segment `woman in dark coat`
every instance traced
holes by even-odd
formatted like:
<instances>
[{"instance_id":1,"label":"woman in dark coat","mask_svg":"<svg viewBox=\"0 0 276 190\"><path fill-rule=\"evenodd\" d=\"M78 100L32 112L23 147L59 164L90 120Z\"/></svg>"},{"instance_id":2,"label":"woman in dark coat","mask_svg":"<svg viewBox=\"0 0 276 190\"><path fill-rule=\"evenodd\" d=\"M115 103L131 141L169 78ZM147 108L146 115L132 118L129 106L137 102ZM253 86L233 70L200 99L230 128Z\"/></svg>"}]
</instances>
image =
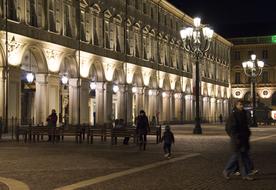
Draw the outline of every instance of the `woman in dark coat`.
<instances>
[{"instance_id":1,"label":"woman in dark coat","mask_svg":"<svg viewBox=\"0 0 276 190\"><path fill-rule=\"evenodd\" d=\"M137 120L137 133L139 137L139 146L141 151L142 148L142 146L144 151L146 149L147 135L147 134L149 130L149 124L148 117L146 115L144 110L141 110Z\"/></svg>"},{"instance_id":2,"label":"woman in dark coat","mask_svg":"<svg viewBox=\"0 0 276 190\"><path fill-rule=\"evenodd\" d=\"M53 137L54 139L54 135L53 133L55 129L57 122L57 115L55 109L52 109L52 113L47 117L48 126L49 130L49 134L48 137L49 137L48 141L54 140Z\"/></svg>"}]
</instances>

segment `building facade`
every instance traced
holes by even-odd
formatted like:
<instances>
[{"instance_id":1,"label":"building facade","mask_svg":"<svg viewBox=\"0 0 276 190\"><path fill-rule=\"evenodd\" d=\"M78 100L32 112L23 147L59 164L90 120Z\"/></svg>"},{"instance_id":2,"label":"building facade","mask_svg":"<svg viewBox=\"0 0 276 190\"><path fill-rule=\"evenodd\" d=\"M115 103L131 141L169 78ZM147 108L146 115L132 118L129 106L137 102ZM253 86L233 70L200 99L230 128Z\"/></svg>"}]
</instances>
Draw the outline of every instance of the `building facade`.
<instances>
[{"instance_id":1,"label":"building facade","mask_svg":"<svg viewBox=\"0 0 276 190\"><path fill-rule=\"evenodd\" d=\"M0 7L1 26L0 77L0 116L6 118L16 118L22 122L30 120L37 124L45 122L48 115L54 108L59 115L59 122L100 124L109 123L118 117L131 122L142 108L151 117L156 116L159 121L180 123L194 121L195 111L194 83L195 78L194 59L188 52L184 51L183 45L179 32L182 27L192 25L192 18L179 10L164 0L118 0L114 1L106 0L9 0L5 5L5 0L1 0ZM201 110L203 121L215 121L221 113L227 118L229 108L230 86L230 49L232 44L217 34L215 34L210 50L201 61ZM31 83L26 82L26 74L30 72L34 73L36 79ZM68 77L68 81L60 82L63 77Z\"/></svg>"},{"instance_id":2,"label":"building facade","mask_svg":"<svg viewBox=\"0 0 276 190\"><path fill-rule=\"evenodd\" d=\"M257 58L264 61L265 64L262 73L258 78L256 87L257 99L257 103L260 104L260 103L272 109L276 110L276 53L276 36L260 36L262 37L257 37L239 38L229 39L234 45L231 52L231 80L232 94L233 98L243 99L247 101L251 101L251 95L250 80L244 73L242 66L242 62L249 59L251 54L256 54Z\"/></svg>"}]
</instances>

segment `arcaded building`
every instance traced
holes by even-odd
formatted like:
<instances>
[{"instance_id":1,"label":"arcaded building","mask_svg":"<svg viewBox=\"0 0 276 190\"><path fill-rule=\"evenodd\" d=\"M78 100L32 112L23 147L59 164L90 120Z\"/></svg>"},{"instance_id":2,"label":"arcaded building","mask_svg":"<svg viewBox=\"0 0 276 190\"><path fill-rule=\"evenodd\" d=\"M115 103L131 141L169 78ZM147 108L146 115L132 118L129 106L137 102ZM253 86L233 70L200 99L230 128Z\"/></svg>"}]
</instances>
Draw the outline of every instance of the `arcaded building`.
<instances>
[{"instance_id":1,"label":"arcaded building","mask_svg":"<svg viewBox=\"0 0 276 190\"><path fill-rule=\"evenodd\" d=\"M144 109L149 117L156 116L160 122L182 123L193 121L195 116L195 100L193 87L195 78L194 59L189 52L184 51L183 44L179 33L180 29L193 23L193 19L164 0L42 0L10 0L6 3L1 0L0 5L1 28L0 61L0 117L5 118L17 118L22 124L32 120L35 124L45 123L47 115L54 109L58 112L60 122L67 122L71 124L84 123L96 124L110 123L117 118L122 118L128 122L133 121L140 109ZM201 61L201 112L203 121L215 121L221 113L226 118L229 110L230 84L230 49L232 44L217 34L215 34L209 51Z\"/></svg>"},{"instance_id":2,"label":"arcaded building","mask_svg":"<svg viewBox=\"0 0 276 190\"><path fill-rule=\"evenodd\" d=\"M245 74L242 66L242 62L249 59L251 54L256 54L257 58L265 62L263 70L261 74L257 79L256 89L257 97L257 103L261 103L270 108L276 110L276 53L276 36L260 36L258 37L249 37L237 38L229 39L233 44L231 56L231 80L232 94L233 98L237 99L243 99L247 101L251 101L251 96L250 79Z\"/></svg>"}]
</instances>

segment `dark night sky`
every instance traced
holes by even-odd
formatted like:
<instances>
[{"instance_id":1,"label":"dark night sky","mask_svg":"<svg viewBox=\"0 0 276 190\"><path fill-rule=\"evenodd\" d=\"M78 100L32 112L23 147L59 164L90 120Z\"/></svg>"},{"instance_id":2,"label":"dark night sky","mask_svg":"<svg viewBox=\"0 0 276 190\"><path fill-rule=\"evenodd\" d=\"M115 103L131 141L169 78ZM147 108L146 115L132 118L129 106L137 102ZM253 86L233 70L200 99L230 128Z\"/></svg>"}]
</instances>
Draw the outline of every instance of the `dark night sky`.
<instances>
[{"instance_id":1,"label":"dark night sky","mask_svg":"<svg viewBox=\"0 0 276 190\"><path fill-rule=\"evenodd\" d=\"M192 17L199 16L204 24L209 24L215 31L217 33L226 38L235 37L245 37L256 36L271 35L276 34L276 8L274 0L209 0L167 0L173 5L187 14Z\"/></svg>"}]
</instances>

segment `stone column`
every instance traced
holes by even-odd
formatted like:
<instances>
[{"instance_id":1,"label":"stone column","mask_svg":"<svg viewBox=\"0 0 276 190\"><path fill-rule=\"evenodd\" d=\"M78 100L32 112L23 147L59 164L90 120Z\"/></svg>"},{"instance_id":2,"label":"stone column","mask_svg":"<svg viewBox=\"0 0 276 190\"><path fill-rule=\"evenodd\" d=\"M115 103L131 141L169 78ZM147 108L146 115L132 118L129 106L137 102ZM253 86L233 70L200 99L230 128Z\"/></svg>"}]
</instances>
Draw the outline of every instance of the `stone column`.
<instances>
[{"instance_id":1,"label":"stone column","mask_svg":"<svg viewBox=\"0 0 276 190\"><path fill-rule=\"evenodd\" d=\"M170 97L169 98L169 105L170 109L169 114L169 119L170 121L174 121L175 115L175 98L174 93L175 95L174 91L170 91L169 93Z\"/></svg>"},{"instance_id":2,"label":"stone column","mask_svg":"<svg viewBox=\"0 0 276 190\"><path fill-rule=\"evenodd\" d=\"M146 113L147 116L149 116L149 88L148 87L144 87L143 90L143 108ZM150 118L149 119L150 121Z\"/></svg>"},{"instance_id":3,"label":"stone column","mask_svg":"<svg viewBox=\"0 0 276 190\"><path fill-rule=\"evenodd\" d=\"M169 114L170 110L170 93L167 91L168 92L164 91L166 92L162 92L162 98L163 104L162 117L163 121L167 121L166 122L170 121L170 112Z\"/></svg>"},{"instance_id":4,"label":"stone column","mask_svg":"<svg viewBox=\"0 0 276 190\"><path fill-rule=\"evenodd\" d=\"M125 112L127 111L126 108L126 103L125 88L126 88L125 85L118 85L119 89L117 93L118 108L117 112L118 110L118 118L114 118L117 119L124 119L125 121Z\"/></svg>"},{"instance_id":5,"label":"stone column","mask_svg":"<svg viewBox=\"0 0 276 190\"><path fill-rule=\"evenodd\" d=\"M90 84L88 79L81 79L80 82L80 124L88 124L89 122L89 91L90 89L89 84Z\"/></svg>"},{"instance_id":6,"label":"stone column","mask_svg":"<svg viewBox=\"0 0 276 190\"><path fill-rule=\"evenodd\" d=\"M163 104L162 91L163 93L162 89L159 89L155 92L157 92L156 99L156 105L157 103L156 109L157 107L156 111L156 115L157 119L156 117L158 123L161 121L163 121L162 112L163 114Z\"/></svg>"},{"instance_id":7,"label":"stone column","mask_svg":"<svg viewBox=\"0 0 276 190\"><path fill-rule=\"evenodd\" d=\"M175 117L178 122L182 121L181 120L182 110L182 103L181 99L182 97L181 93L175 93L174 95L175 103L175 107L174 105L175 109Z\"/></svg>"},{"instance_id":8,"label":"stone column","mask_svg":"<svg viewBox=\"0 0 276 190\"><path fill-rule=\"evenodd\" d=\"M19 67L10 67L9 76L9 80L8 105L8 118L11 119L12 117L21 118L21 71Z\"/></svg>"},{"instance_id":9,"label":"stone column","mask_svg":"<svg viewBox=\"0 0 276 190\"><path fill-rule=\"evenodd\" d=\"M185 101L186 109L185 108L186 115L185 113L186 119L187 121L191 121L193 120L192 115L193 109L192 105L193 107L193 99L192 97L194 96L190 95L186 95L185 97Z\"/></svg>"},{"instance_id":10,"label":"stone column","mask_svg":"<svg viewBox=\"0 0 276 190\"><path fill-rule=\"evenodd\" d=\"M136 98L136 104L137 108L136 109L136 113L139 114L139 111L142 109L144 109L143 98L144 88L142 87L137 87Z\"/></svg>"},{"instance_id":11,"label":"stone column","mask_svg":"<svg viewBox=\"0 0 276 190\"><path fill-rule=\"evenodd\" d=\"M60 103L59 105L60 98L59 94L60 90L60 79L58 75L49 74L48 77L48 110L48 114L46 115L50 114L52 109L55 109L57 114L59 114L59 109Z\"/></svg>"},{"instance_id":12,"label":"stone column","mask_svg":"<svg viewBox=\"0 0 276 190\"><path fill-rule=\"evenodd\" d=\"M0 68L0 118L1 116L3 120L4 117L5 109L5 86L4 73L4 69L2 68Z\"/></svg>"},{"instance_id":13,"label":"stone column","mask_svg":"<svg viewBox=\"0 0 276 190\"><path fill-rule=\"evenodd\" d=\"M103 93L104 97L104 123L112 123L112 118L113 120L112 113L112 109L113 101L112 103L113 89L113 84L111 82L108 82L104 83L104 95Z\"/></svg>"},{"instance_id":14,"label":"stone column","mask_svg":"<svg viewBox=\"0 0 276 190\"><path fill-rule=\"evenodd\" d=\"M96 85L95 93L96 97L96 124L104 124L104 83L102 82L97 82Z\"/></svg>"},{"instance_id":15,"label":"stone column","mask_svg":"<svg viewBox=\"0 0 276 190\"><path fill-rule=\"evenodd\" d=\"M48 115L48 103L47 80L47 74L36 74L36 83L35 102L35 123L37 124L41 123L45 123Z\"/></svg>"},{"instance_id":16,"label":"stone column","mask_svg":"<svg viewBox=\"0 0 276 190\"><path fill-rule=\"evenodd\" d=\"M148 112L149 112L148 114L151 120L154 115L156 118L157 109L158 111L157 104L157 90L155 89L150 89L149 93L150 91L148 102L149 106L148 107Z\"/></svg>"},{"instance_id":17,"label":"stone column","mask_svg":"<svg viewBox=\"0 0 276 190\"><path fill-rule=\"evenodd\" d=\"M210 108L211 116L211 121L214 122L216 118L215 117L216 103L216 99L215 98L211 98L211 110Z\"/></svg>"},{"instance_id":18,"label":"stone column","mask_svg":"<svg viewBox=\"0 0 276 190\"><path fill-rule=\"evenodd\" d=\"M185 111L186 113L185 109L186 107L185 94L183 93L181 93L180 104L181 104L180 111L180 115L181 113L180 118L182 123L184 123L185 119L185 113L186 115Z\"/></svg>"},{"instance_id":19,"label":"stone column","mask_svg":"<svg viewBox=\"0 0 276 190\"><path fill-rule=\"evenodd\" d=\"M78 124L78 79L76 78L73 78L69 79L69 124L73 124L74 125Z\"/></svg>"},{"instance_id":20,"label":"stone column","mask_svg":"<svg viewBox=\"0 0 276 190\"><path fill-rule=\"evenodd\" d=\"M78 124L78 118L79 114L78 112L80 111L80 120L80 124L88 123L89 122L88 119L89 118L88 113L89 84L89 81L86 79L80 79L80 83L79 90L78 87L78 79L76 78L71 78L73 79L69 79L69 123L72 124ZM78 95L78 89L79 91L80 89L80 94L79 93ZM80 105L80 110L79 109L79 103ZM79 98L79 94L80 95L80 99Z\"/></svg>"},{"instance_id":21,"label":"stone column","mask_svg":"<svg viewBox=\"0 0 276 190\"><path fill-rule=\"evenodd\" d=\"M132 85L128 84L126 90L125 94L127 99L126 101L127 103L127 108L126 106L127 110L126 109L127 113L127 120L128 124L130 121L131 123L134 118L132 118L133 113L132 115L133 100Z\"/></svg>"}]
</instances>

